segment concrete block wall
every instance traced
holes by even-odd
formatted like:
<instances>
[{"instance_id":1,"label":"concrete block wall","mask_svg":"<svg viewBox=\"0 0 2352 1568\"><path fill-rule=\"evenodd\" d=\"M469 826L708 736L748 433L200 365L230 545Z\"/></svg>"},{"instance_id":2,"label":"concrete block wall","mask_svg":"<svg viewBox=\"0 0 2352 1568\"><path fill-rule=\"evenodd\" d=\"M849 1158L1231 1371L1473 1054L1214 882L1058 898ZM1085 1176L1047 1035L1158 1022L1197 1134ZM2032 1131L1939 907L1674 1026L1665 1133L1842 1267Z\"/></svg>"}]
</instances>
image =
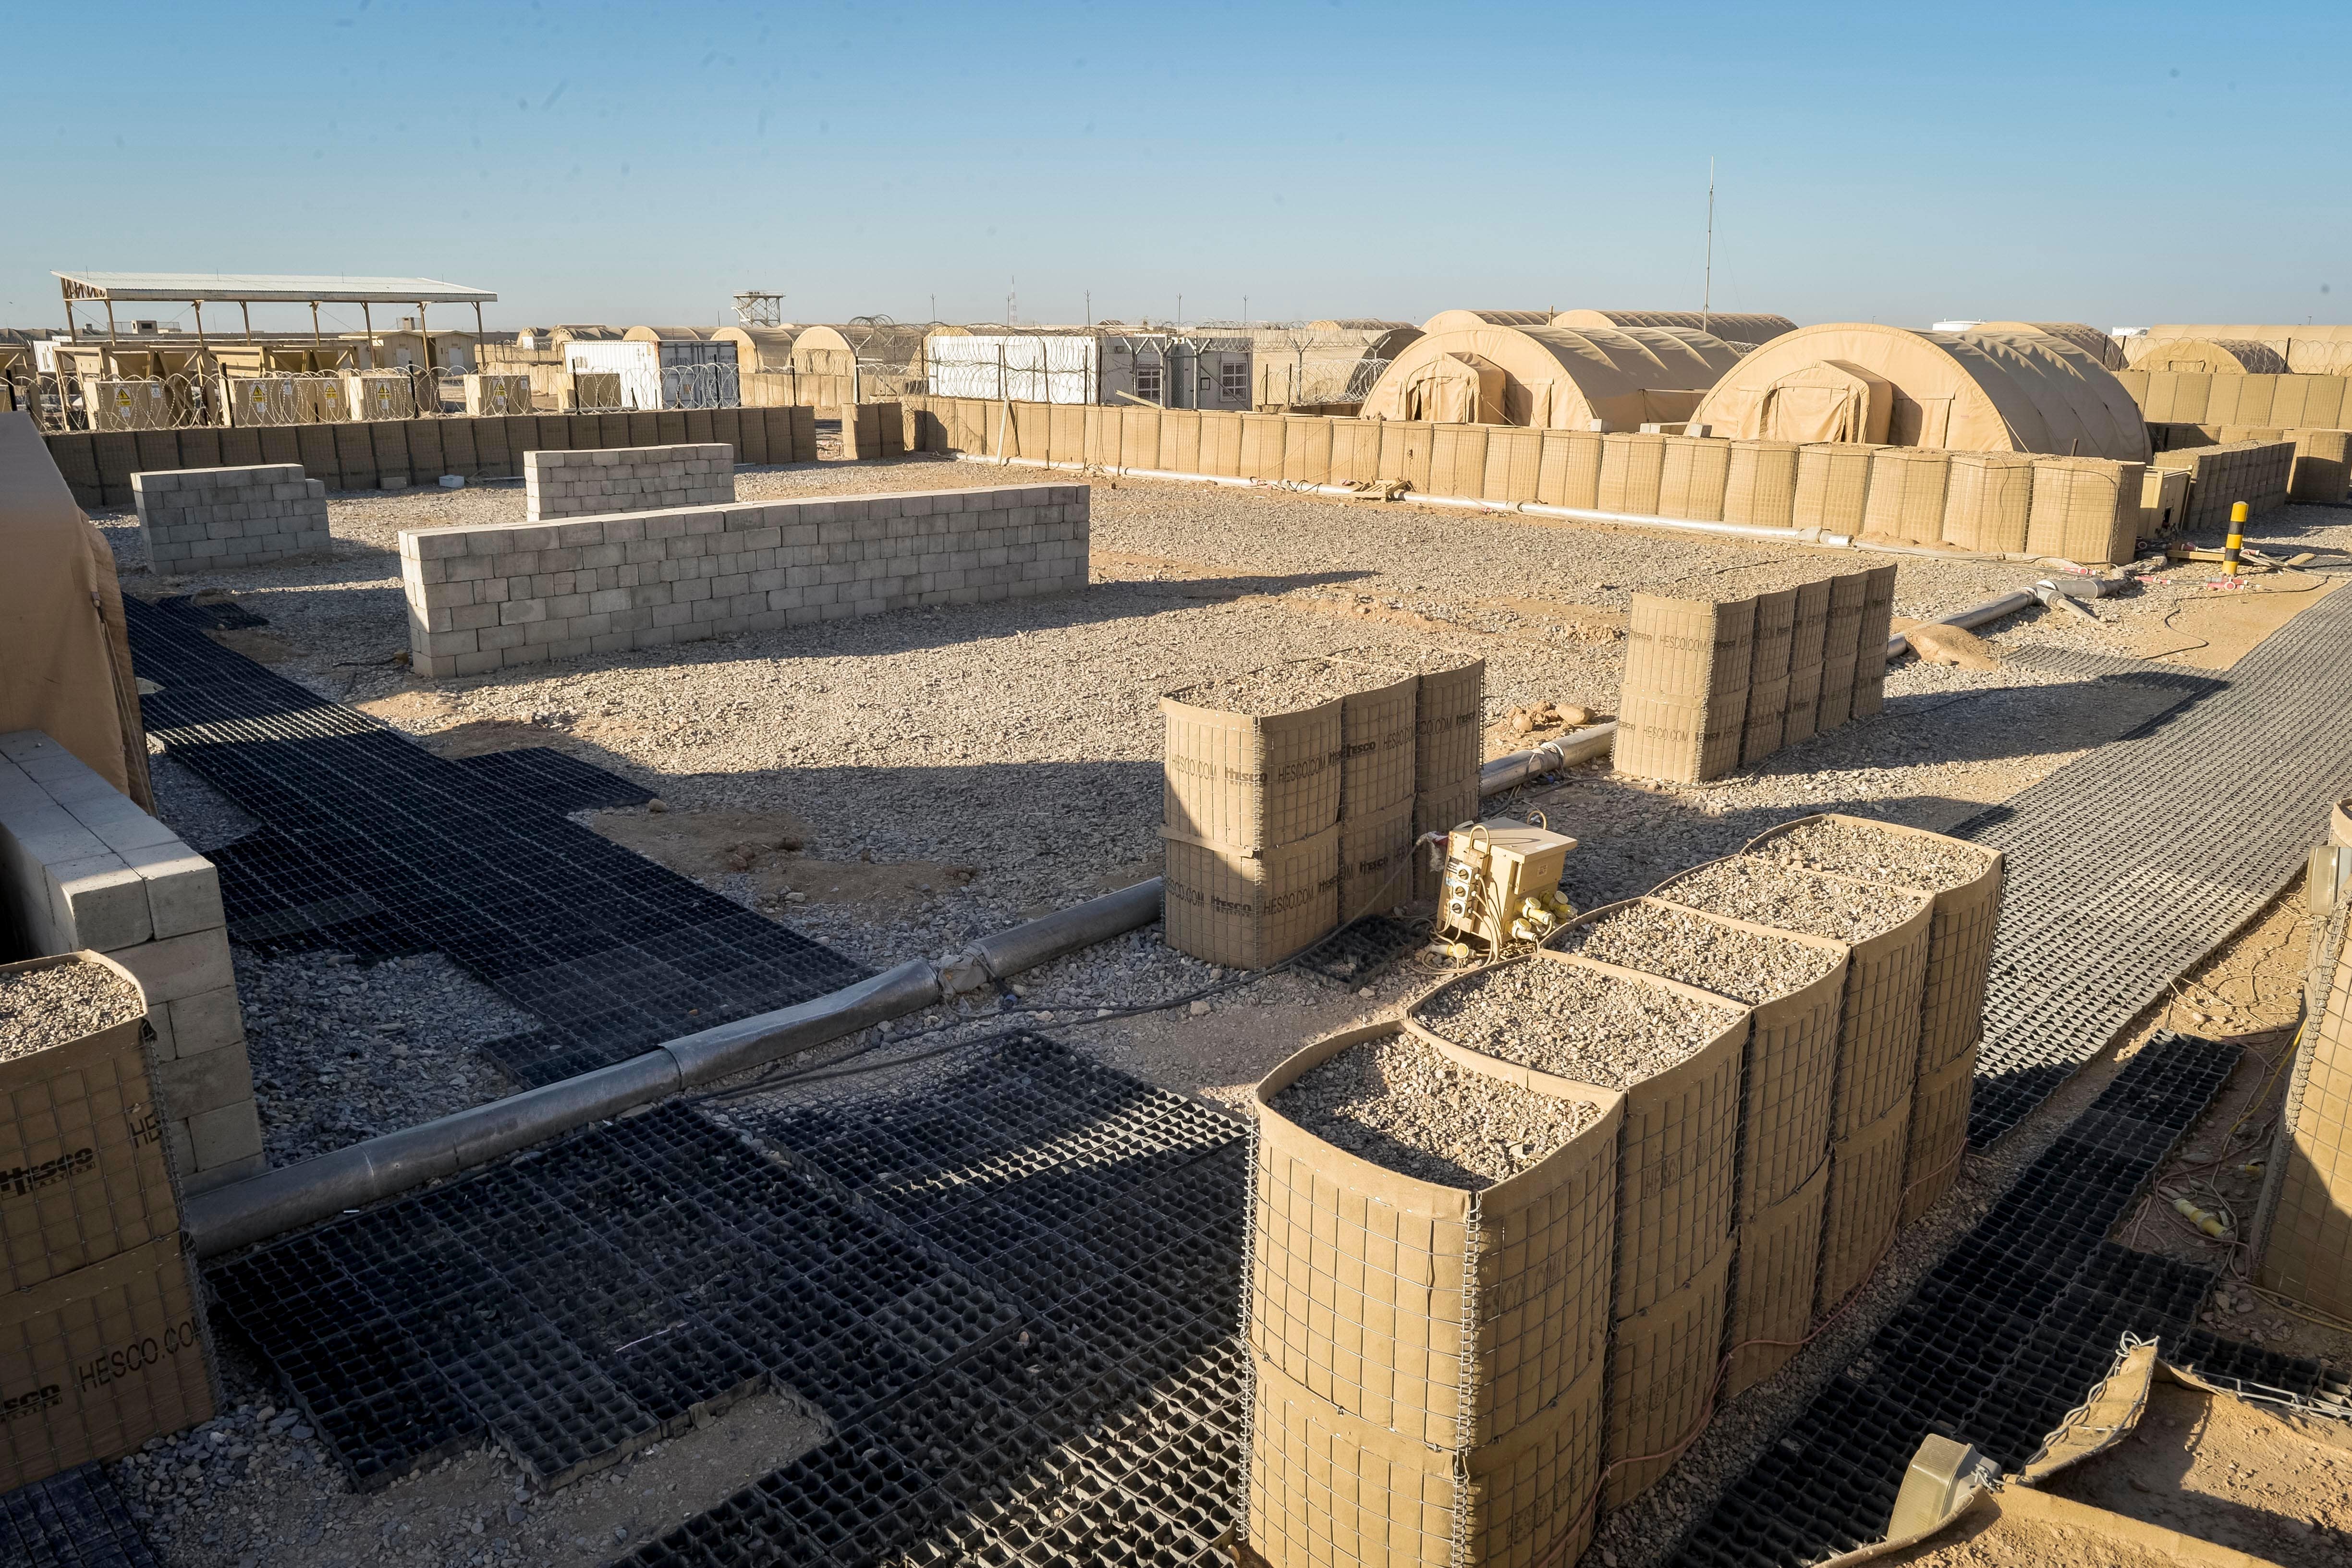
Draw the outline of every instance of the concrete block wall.
<instances>
[{"instance_id":1,"label":"concrete block wall","mask_svg":"<svg viewBox=\"0 0 2352 1568\"><path fill-rule=\"evenodd\" d=\"M722 504L735 500L733 448L723 444L576 450L535 450L525 453L526 518L530 521Z\"/></svg>"},{"instance_id":2,"label":"concrete block wall","mask_svg":"<svg viewBox=\"0 0 2352 1568\"><path fill-rule=\"evenodd\" d=\"M500 668L908 608L1028 597L1084 587L1089 559L1088 488L1076 485L1038 485L809 499L658 511L550 523L491 525L402 532L400 544L415 674L433 678L490 673Z\"/></svg>"},{"instance_id":3,"label":"concrete block wall","mask_svg":"<svg viewBox=\"0 0 2352 1568\"><path fill-rule=\"evenodd\" d=\"M10 960L86 949L102 952L130 970L146 992L160 1096L173 1164L184 1191L201 1191L267 1168L215 868L39 730L0 735L0 958Z\"/></svg>"},{"instance_id":4,"label":"concrete block wall","mask_svg":"<svg viewBox=\"0 0 2352 1568\"><path fill-rule=\"evenodd\" d=\"M294 556L323 553L331 548L324 482L310 480L299 464L144 471L131 475L132 492L150 565L157 572L263 565Z\"/></svg>"}]
</instances>

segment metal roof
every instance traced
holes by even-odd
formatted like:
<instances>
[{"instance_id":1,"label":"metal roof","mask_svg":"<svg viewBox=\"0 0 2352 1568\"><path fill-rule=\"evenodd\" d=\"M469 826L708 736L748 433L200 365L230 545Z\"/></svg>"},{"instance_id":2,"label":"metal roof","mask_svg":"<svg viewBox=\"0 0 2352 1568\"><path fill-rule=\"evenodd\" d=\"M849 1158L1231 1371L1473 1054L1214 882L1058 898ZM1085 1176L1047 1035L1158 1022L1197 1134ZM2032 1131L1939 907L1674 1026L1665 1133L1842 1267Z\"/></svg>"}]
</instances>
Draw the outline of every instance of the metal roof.
<instances>
[{"instance_id":1,"label":"metal roof","mask_svg":"<svg viewBox=\"0 0 2352 1568\"><path fill-rule=\"evenodd\" d=\"M53 272L63 281L68 298L89 300L197 302L387 303L392 304L480 303L496 301L497 294L423 277L304 275L221 275L163 273L70 272Z\"/></svg>"}]
</instances>

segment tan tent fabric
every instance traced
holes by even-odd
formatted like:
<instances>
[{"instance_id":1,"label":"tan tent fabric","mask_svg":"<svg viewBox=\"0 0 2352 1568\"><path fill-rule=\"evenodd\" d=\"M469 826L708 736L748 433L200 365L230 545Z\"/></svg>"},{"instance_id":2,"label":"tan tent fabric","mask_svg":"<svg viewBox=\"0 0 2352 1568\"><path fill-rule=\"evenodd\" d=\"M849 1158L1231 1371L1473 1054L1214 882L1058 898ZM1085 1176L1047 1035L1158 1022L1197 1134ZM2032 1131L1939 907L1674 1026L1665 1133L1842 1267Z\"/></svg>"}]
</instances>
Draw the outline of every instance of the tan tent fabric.
<instances>
[{"instance_id":1,"label":"tan tent fabric","mask_svg":"<svg viewBox=\"0 0 2352 1568\"><path fill-rule=\"evenodd\" d=\"M2180 338L2164 340L2144 354L2135 368L2139 370L2231 375L2289 373L2284 354L2267 344L2248 340Z\"/></svg>"},{"instance_id":2,"label":"tan tent fabric","mask_svg":"<svg viewBox=\"0 0 2352 1568\"><path fill-rule=\"evenodd\" d=\"M2126 368L2122 345L2110 335L2086 323L2074 322L1984 321L1969 329L1971 333L2035 331L2056 337L2074 345L2111 371Z\"/></svg>"},{"instance_id":3,"label":"tan tent fabric","mask_svg":"<svg viewBox=\"0 0 2352 1568\"><path fill-rule=\"evenodd\" d=\"M1418 335L1421 329L1411 323L1380 319L1319 319L1307 323L1309 329L1320 333L1364 332L1381 335L1401 330Z\"/></svg>"},{"instance_id":4,"label":"tan tent fabric","mask_svg":"<svg viewBox=\"0 0 2352 1568\"><path fill-rule=\"evenodd\" d=\"M773 372L790 369L793 345L803 329L797 326L771 327L725 327L715 330L713 340L735 342L740 372Z\"/></svg>"},{"instance_id":5,"label":"tan tent fabric","mask_svg":"<svg viewBox=\"0 0 2352 1568\"><path fill-rule=\"evenodd\" d=\"M1492 362L1475 354L1441 354L1429 362L1427 374L1406 388L1404 418L1446 423L1503 423L1504 371Z\"/></svg>"},{"instance_id":6,"label":"tan tent fabric","mask_svg":"<svg viewBox=\"0 0 2352 1568\"><path fill-rule=\"evenodd\" d=\"M2352 375L2352 325L2215 324L2168 324L2148 328L2146 334L2125 343L2126 359L2133 369L2142 368L2159 342L2186 339L2253 342L2267 346L2284 358L2288 373Z\"/></svg>"},{"instance_id":7,"label":"tan tent fabric","mask_svg":"<svg viewBox=\"0 0 2352 1568\"><path fill-rule=\"evenodd\" d=\"M152 810L145 755L112 556L103 538L83 516L28 414L0 412L0 558L8 567L0 577L0 734L32 728L45 732L117 789Z\"/></svg>"},{"instance_id":8,"label":"tan tent fabric","mask_svg":"<svg viewBox=\"0 0 2352 1568\"><path fill-rule=\"evenodd\" d=\"M647 342L721 340L721 334L730 329L716 326L656 326L638 325L630 327L623 334L624 340Z\"/></svg>"},{"instance_id":9,"label":"tan tent fabric","mask_svg":"<svg viewBox=\"0 0 2352 1568\"><path fill-rule=\"evenodd\" d=\"M1895 397L1892 384L1845 361L1823 361L1800 367L1764 388L1754 438L1800 443L1841 442L1885 443Z\"/></svg>"},{"instance_id":10,"label":"tan tent fabric","mask_svg":"<svg viewBox=\"0 0 2352 1568\"><path fill-rule=\"evenodd\" d=\"M1448 374L1439 362L1452 357L1481 361L1498 367L1505 376L1499 423L1556 429L1590 429L1596 418L1612 429L1631 430L1644 423L1686 420L1698 396L1739 361L1737 353L1717 338L1682 329L1594 329L1588 330L1482 325L1429 333L1402 350L1365 399L1363 415L1391 420L1427 416L1410 413L1421 384Z\"/></svg>"},{"instance_id":11,"label":"tan tent fabric","mask_svg":"<svg viewBox=\"0 0 2352 1568\"><path fill-rule=\"evenodd\" d=\"M1438 313L1423 325L1423 332L1431 334L1486 326L1536 327L1549 325L1555 313L1549 310L1453 309Z\"/></svg>"},{"instance_id":12,"label":"tan tent fabric","mask_svg":"<svg viewBox=\"0 0 2352 1568\"><path fill-rule=\"evenodd\" d=\"M1881 324L1841 323L1803 328L1761 346L1717 382L1691 417L1721 436L1760 438L1769 390L1782 378L1811 365L1836 361L1892 386L1895 403L1886 439L1893 444L1979 451L2020 451L2144 461L2148 452L2144 424L2136 432L2116 430L2116 410L2131 401L2115 377L2070 344L2039 334L1993 334L1990 350L1966 334L1923 332ZM2053 434L2046 410L2061 413L2063 439Z\"/></svg>"},{"instance_id":13,"label":"tan tent fabric","mask_svg":"<svg viewBox=\"0 0 2352 1568\"><path fill-rule=\"evenodd\" d=\"M804 373L846 375L859 363L901 369L921 364L924 340L931 329L926 326L850 324L838 326L813 326L803 329L791 348L791 364Z\"/></svg>"},{"instance_id":14,"label":"tan tent fabric","mask_svg":"<svg viewBox=\"0 0 2352 1568\"><path fill-rule=\"evenodd\" d=\"M1550 319L1551 326L1580 329L1595 327L1672 327L1701 330L1726 340L1755 346L1798 329L1795 322L1786 317L1767 313L1576 309L1557 314Z\"/></svg>"},{"instance_id":15,"label":"tan tent fabric","mask_svg":"<svg viewBox=\"0 0 2352 1568\"><path fill-rule=\"evenodd\" d=\"M2100 455L2144 463L2151 453L2144 416L2123 385L2090 355L2068 341L2039 331L1997 333L1979 327L1961 335L1998 361L2042 414L2054 454L2068 455Z\"/></svg>"}]
</instances>

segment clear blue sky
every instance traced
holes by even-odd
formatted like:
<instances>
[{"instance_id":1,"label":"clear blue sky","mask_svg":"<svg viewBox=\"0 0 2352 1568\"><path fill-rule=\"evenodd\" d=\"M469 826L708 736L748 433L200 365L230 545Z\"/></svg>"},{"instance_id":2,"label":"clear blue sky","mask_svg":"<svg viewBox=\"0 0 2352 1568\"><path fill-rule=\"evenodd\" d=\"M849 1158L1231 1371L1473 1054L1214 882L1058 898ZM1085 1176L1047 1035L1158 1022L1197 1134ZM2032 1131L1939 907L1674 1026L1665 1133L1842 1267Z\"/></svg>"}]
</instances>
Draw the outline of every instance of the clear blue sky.
<instances>
[{"instance_id":1,"label":"clear blue sky","mask_svg":"<svg viewBox=\"0 0 2352 1568\"><path fill-rule=\"evenodd\" d=\"M0 173L0 325L59 322L53 268L422 274L498 290L490 323L714 321L738 287L783 289L790 317L1001 318L1013 278L1026 320L1136 316L1233 317L1423 316L1450 306L1696 308L1708 157L1719 164L1716 305L1831 319L2348 320L2345 167L2352 6L1808 5L1049 5L454 4L435 1L0 5L8 149Z\"/></svg>"}]
</instances>

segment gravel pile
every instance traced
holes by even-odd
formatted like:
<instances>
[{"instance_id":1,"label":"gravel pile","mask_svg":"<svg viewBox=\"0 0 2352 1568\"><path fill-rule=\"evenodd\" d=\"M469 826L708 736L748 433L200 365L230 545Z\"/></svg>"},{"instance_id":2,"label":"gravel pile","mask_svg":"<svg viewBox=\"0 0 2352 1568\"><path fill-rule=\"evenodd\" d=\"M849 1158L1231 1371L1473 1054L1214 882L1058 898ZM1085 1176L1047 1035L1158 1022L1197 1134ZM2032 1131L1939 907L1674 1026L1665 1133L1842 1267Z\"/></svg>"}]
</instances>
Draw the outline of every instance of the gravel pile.
<instances>
[{"instance_id":1,"label":"gravel pile","mask_svg":"<svg viewBox=\"0 0 2352 1568\"><path fill-rule=\"evenodd\" d=\"M15 974L0 974L0 1061L7 1061L72 1041L142 1014L145 1001L137 986L105 965L76 961Z\"/></svg>"},{"instance_id":2,"label":"gravel pile","mask_svg":"<svg viewBox=\"0 0 2352 1568\"><path fill-rule=\"evenodd\" d=\"M344 1490L347 1484L300 1412L266 1403L240 1403L230 1412L175 1436L153 1438L112 1468L112 1479L135 1520L166 1562L220 1561L224 1522L241 1518L255 1496L285 1488ZM239 1531L240 1545L296 1547L295 1541L251 1540ZM294 1561L294 1556L272 1557L268 1561Z\"/></svg>"},{"instance_id":3,"label":"gravel pile","mask_svg":"<svg viewBox=\"0 0 2352 1568\"><path fill-rule=\"evenodd\" d=\"M1798 823L1751 852L1758 857L1818 872L1937 892L1962 885L1982 873L1991 857L1988 852L1960 841L1925 839L1850 822L1817 821Z\"/></svg>"},{"instance_id":4,"label":"gravel pile","mask_svg":"<svg viewBox=\"0 0 2352 1568\"><path fill-rule=\"evenodd\" d=\"M1654 987L1538 957L1482 969L1444 988L1412 1008L1412 1017L1439 1037L1475 1051L1527 1065L1567 1079L1622 1091L1679 1064L1737 1021L1739 1013Z\"/></svg>"},{"instance_id":5,"label":"gravel pile","mask_svg":"<svg viewBox=\"0 0 2352 1568\"><path fill-rule=\"evenodd\" d=\"M1559 944L1563 950L1647 973L1654 973L1753 1005L1785 996L1820 978L1836 966L1836 954L1820 947L1725 925L1689 911L1644 903L1632 905L1591 925L1574 927Z\"/></svg>"},{"instance_id":6,"label":"gravel pile","mask_svg":"<svg viewBox=\"0 0 2352 1568\"><path fill-rule=\"evenodd\" d=\"M267 1154L276 1166L439 1117L510 1093L514 1087L478 1052L482 1042L539 1028L537 1018L516 1009L438 954L391 958L366 967L338 952L262 958L247 949L232 948Z\"/></svg>"},{"instance_id":7,"label":"gravel pile","mask_svg":"<svg viewBox=\"0 0 2352 1568\"><path fill-rule=\"evenodd\" d=\"M1908 890L1846 882L1753 857L1739 854L1696 867L1661 884L1655 895L1711 913L1780 928L1854 943L1883 934L1929 904L1928 895Z\"/></svg>"},{"instance_id":8,"label":"gravel pile","mask_svg":"<svg viewBox=\"0 0 2352 1568\"><path fill-rule=\"evenodd\" d=\"M1169 692L1171 698L1198 708L1257 716L1267 716L1297 712L1346 697L1367 687L1363 671L1323 658L1289 661Z\"/></svg>"},{"instance_id":9,"label":"gravel pile","mask_svg":"<svg viewBox=\"0 0 2352 1568\"><path fill-rule=\"evenodd\" d=\"M1599 1111L1590 1103L1540 1094L1463 1068L1423 1041L1402 1033L1353 1045L1305 1073L1272 1099L1272 1107L1303 1129L1371 1163L1417 1179L1475 1190L1500 1182L1554 1152L1597 1119Z\"/></svg>"},{"instance_id":10,"label":"gravel pile","mask_svg":"<svg viewBox=\"0 0 2352 1568\"><path fill-rule=\"evenodd\" d=\"M1349 650L1349 657L1398 668L1418 674L1442 674L1463 669L1479 658L1477 653L1458 649L1415 644Z\"/></svg>"}]
</instances>

